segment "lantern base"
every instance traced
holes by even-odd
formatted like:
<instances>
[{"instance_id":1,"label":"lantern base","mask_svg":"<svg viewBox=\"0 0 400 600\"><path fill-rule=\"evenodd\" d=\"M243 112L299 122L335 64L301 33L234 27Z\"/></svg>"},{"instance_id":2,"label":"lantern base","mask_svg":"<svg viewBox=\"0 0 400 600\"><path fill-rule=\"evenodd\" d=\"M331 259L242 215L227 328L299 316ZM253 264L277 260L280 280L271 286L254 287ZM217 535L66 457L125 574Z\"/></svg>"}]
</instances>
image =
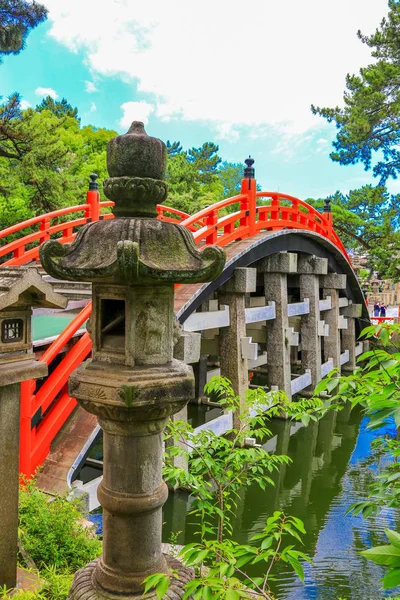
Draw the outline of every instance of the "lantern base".
<instances>
[{"instance_id":1,"label":"lantern base","mask_svg":"<svg viewBox=\"0 0 400 600\"><path fill-rule=\"evenodd\" d=\"M154 589L146 594L138 593L126 594L122 594L116 590L114 594L100 588L95 580L94 575L99 558L76 572L71 589L68 596L68 600L139 600L137 599L150 600L157 597ZM163 598L171 600L178 600L182 598L185 592L184 586L190 581L194 579L194 573L193 569L185 567L180 561L173 557L165 554L165 558L167 563L168 568L174 571L174 576L171 580L170 588Z\"/></svg>"}]
</instances>

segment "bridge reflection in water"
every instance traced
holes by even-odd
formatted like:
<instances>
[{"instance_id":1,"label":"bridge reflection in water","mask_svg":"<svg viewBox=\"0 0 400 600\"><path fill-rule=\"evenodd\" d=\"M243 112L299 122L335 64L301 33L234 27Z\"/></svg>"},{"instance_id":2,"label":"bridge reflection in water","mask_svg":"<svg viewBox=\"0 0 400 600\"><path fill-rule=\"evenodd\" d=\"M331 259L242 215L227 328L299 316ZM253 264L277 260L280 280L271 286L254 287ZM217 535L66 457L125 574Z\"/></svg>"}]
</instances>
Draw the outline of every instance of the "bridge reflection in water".
<instances>
[{"instance_id":1,"label":"bridge reflection in water","mask_svg":"<svg viewBox=\"0 0 400 600\"><path fill-rule=\"evenodd\" d=\"M276 509L303 519L307 533L304 537L304 550L314 561L313 565L305 565L306 581L305 587L283 563L276 571L279 580L275 584L275 592L281 600L337 600L342 597L348 600L376 600L391 596L382 592L379 582L382 572L380 567L363 559L358 553L362 549L385 542L384 527L396 528L399 523L398 515L393 511L386 511L368 520L344 514L351 504L367 497L369 484L376 469L376 458L371 450L371 440L380 433L367 430L367 420L358 413L345 411L329 414L319 423L311 423L307 427L283 421L273 421L270 427L274 436L264 445L267 449L289 455L293 462L274 476L275 486L263 492L255 485L243 494L234 517L234 540L245 543L263 528L267 517ZM181 532L177 543L189 543L198 539L194 534L193 515L188 515L189 505L187 495L183 493L171 493L164 510L164 541L169 541L171 533ZM262 575L260 564L253 566L253 574Z\"/></svg>"}]
</instances>

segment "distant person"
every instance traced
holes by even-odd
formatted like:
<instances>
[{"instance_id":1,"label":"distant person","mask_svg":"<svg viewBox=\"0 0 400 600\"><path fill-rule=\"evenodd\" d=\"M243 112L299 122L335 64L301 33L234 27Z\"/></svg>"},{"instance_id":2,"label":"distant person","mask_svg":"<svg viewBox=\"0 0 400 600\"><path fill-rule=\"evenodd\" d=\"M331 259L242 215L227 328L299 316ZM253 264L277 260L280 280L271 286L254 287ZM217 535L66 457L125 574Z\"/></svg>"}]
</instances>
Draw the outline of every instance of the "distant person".
<instances>
[{"instance_id":1,"label":"distant person","mask_svg":"<svg viewBox=\"0 0 400 600\"><path fill-rule=\"evenodd\" d=\"M375 303L374 306L373 311L373 315L376 317L378 317L380 313L380 307L379 303Z\"/></svg>"},{"instance_id":2,"label":"distant person","mask_svg":"<svg viewBox=\"0 0 400 600\"><path fill-rule=\"evenodd\" d=\"M380 317L386 317L386 311L387 307L383 304L380 307Z\"/></svg>"}]
</instances>

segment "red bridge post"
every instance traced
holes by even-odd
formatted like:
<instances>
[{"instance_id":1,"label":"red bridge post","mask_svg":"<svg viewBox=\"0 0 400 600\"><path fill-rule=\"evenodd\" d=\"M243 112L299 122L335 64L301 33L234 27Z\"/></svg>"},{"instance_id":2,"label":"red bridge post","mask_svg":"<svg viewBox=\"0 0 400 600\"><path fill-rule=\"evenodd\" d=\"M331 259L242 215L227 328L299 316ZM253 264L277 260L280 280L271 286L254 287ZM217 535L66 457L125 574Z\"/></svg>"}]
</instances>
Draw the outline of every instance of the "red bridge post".
<instances>
[{"instance_id":1,"label":"red bridge post","mask_svg":"<svg viewBox=\"0 0 400 600\"><path fill-rule=\"evenodd\" d=\"M245 217L242 217L240 222L241 226L248 226L250 236L255 235L256 231L256 193L257 185L255 177L255 170L253 166L255 160L250 156L245 161L246 167L244 170L244 177L241 186L241 193L247 196L246 200L242 201L241 204L240 209L246 211Z\"/></svg>"},{"instance_id":2,"label":"red bridge post","mask_svg":"<svg viewBox=\"0 0 400 600\"><path fill-rule=\"evenodd\" d=\"M97 181L98 176L96 173L92 173L90 176L91 181L89 185L89 189L87 193L87 203L89 206L86 216L93 221L98 221L100 216L100 196L98 190L98 185Z\"/></svg>"},{"instance_id":3,"label":"red bridge post","mask_svg":"<svg viewBox=\"0 0 400 600\"><path fill-rule=\"evenodd\" d=\"M331 202L330 198L326 198L325 200L322 214L328 222L328 228L327 235L329 239L331 238L333 229L333 217L331 207Z\"/></svg>"}]
</instances>

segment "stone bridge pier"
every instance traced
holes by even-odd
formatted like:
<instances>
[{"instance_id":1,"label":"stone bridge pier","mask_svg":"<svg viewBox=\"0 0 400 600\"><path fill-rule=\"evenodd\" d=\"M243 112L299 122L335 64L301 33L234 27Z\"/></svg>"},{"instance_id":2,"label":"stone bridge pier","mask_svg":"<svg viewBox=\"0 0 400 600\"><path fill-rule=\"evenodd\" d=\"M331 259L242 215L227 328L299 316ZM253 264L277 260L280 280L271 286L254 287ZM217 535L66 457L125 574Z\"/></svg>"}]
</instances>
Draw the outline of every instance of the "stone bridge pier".
<instances>
[{"instance_id":1,"label":"stone bridge pier","mask_svg":"<svg viewBox=\"0 0 400 600\"><path fill-rule=\"evenodd\" d=\"M183 321L183 330L201 333L201 362L195 370L198 394L213 375L221 375L230 379L237 394L244 394L256 374L262 376L263 385L270 390L282 390L289 397L310 396L320 380L334 369L338 372L354 369L358 355L363 352L363 343L356 340L364 324L360 320L363 304L354 302L349 291L347 274L333 272L327 258L305 253L283 251L260 259L245 267L236 267L227 281L202 301L201 306Z\"/></svg>"}]
</instances>

